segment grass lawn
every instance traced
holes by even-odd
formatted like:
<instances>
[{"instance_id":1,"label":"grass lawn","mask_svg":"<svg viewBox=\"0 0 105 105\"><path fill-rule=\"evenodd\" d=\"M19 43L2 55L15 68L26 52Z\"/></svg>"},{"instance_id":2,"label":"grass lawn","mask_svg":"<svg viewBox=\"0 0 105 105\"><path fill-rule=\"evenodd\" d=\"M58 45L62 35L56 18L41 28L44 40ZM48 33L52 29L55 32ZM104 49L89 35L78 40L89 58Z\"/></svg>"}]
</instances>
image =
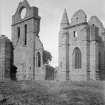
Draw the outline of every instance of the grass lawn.
<instances>
[{"instance_id":1,"label":"grass lawn","mask_svg":"<svg viewBox=\"0 0 105 105\"><path fill-rule=\"evenodd\" d=\"M85 81L77 82L67 81L63 82L57 81L17 81L19 82L11 81L0 81L0 105L105 105L105 101L104 103L105 98L103 97L105 97L104 92L105 94L105 90L104 88L105 82L96 81L92 81L84 82Z\"/></svg>"}]
</instances>

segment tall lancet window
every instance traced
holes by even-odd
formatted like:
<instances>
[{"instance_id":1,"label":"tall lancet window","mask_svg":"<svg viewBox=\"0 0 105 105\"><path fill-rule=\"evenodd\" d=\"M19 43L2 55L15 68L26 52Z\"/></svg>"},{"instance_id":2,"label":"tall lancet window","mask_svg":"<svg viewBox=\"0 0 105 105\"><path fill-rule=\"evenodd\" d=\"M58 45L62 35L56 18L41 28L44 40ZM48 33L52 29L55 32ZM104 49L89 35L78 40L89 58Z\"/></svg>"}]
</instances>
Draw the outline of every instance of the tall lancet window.
<instances>
[{"instance_id":1,"label":"tall lancet window","mask_svg":"<svg viewBox=\"0 0 105 105\"><path fill-rule=\"evenodd\" d=\"M17 31L18 39L19 41L20 35L20 27L17 27Z\"/></svg>"},{"instance_id":2,"label":"tall lancet window","mask_svg":"<svg viewBox=\"0 0 105 105\"><path fill-rule=\"evenodd\" d=\"M77 47L76 47L73 52L73 67L76 69L80 69L81 68L82 58L80 49Z\"/></svg>"},{"instance_id":3,"label":"tall lancet window","mask_svg":"<svg viewBox=\"0 0 105 105\"><path fill-rule=\"evenodd\" d=\"M24 29L25 36L24 37L24 45L27 45L27 24L25 24Z\"/></svg>"},{"instance_id":4,"label":"tall lancet window","mask_svg":"<svg viewBox=\"0 0 105 105\"><path fill-rule=\"evenodd\" d=\"M37 54L37 58L36 56L37 60L37 61L36 64L37 62L37 67L41 67L41 55L39 51Z\"/></svg>"}]
</instances>

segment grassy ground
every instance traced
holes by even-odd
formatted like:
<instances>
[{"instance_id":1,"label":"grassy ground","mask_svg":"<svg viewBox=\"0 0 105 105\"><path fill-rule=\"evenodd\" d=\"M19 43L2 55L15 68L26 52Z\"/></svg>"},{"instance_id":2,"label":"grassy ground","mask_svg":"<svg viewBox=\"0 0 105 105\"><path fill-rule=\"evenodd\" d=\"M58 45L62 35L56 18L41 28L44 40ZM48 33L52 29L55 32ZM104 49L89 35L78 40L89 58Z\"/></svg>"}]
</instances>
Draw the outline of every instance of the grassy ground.
<instances>
[{"instance_id":1,"label":"grassy ground","mask_svg":"<svg viewBox=\"0 0 105 105\"><path fill-rule=\"evenodd\" d=\"M36 105L105 105L104 100L104 82L95 81L83 82L75 82L69 81L65 82L53 81L21 81L17 82L11 81L0 81L0 105Z\"/></svg>"}]
</instances>

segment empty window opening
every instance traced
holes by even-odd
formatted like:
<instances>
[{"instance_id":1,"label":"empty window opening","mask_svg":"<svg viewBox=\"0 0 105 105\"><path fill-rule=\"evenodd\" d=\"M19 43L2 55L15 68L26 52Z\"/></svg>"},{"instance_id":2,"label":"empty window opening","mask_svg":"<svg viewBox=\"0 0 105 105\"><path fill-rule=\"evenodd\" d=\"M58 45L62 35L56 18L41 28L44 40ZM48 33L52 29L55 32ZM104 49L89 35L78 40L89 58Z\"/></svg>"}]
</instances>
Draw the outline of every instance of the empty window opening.
<instances>
[{"instance_id":1,"label":"empty window opening","mask_svg":"<svg viewBox=\"0 0 105 105\"><path fill-rule=\"evenodd\" d=\"M37 54L37 67L40 67L41 65L41 55L39 51Z\"/></svg>"},{"instance_id":2,"label":"empty window opening","mask_svg":"<svg viewBox=\"0 0 105 105\"><path fill-rule=\"evenodd\" d=\"M74 38L77 38L78 36L77 32L75 31L73 31Z\"/></svg>"},{"instance_id":3,"label":"empty window opening","mask_svg":"<svg viewBox=\"0 0 105 105\"><path fill-rule=\"evenodd\" d=\"M17 29L18 39L19 41L20 35L20 27L17 27Z\"/></svg>"},{"instance_id":4,"label":"empty window opening","mask_svg":"<svg viewBox=\"0 0 105 105\"><path fill-rule=\"evenodd\" d=\"M24 45L27 45L27 25L25 24L24 28L25 26L25 34Z\"/></svg>"}]
</instances>

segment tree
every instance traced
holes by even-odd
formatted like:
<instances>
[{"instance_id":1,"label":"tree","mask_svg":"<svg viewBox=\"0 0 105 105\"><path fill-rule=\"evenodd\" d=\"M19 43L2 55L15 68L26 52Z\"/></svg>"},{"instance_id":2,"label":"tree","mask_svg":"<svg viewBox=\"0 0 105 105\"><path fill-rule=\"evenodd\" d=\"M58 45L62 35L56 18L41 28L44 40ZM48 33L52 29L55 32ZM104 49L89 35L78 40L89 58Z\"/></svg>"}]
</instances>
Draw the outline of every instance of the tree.
<instances>
[{"instance_id":1,"label":"tree","mask_svg":"<svg viewBox=\"0 0 105 105\"><path fill-rule=\"evenodd\" d=\"M48 63L52 60L52 56L50 52L46 50L44 50L43 53L43 63L46 64L50 64Z\"/></svg>"}]
</instances>

